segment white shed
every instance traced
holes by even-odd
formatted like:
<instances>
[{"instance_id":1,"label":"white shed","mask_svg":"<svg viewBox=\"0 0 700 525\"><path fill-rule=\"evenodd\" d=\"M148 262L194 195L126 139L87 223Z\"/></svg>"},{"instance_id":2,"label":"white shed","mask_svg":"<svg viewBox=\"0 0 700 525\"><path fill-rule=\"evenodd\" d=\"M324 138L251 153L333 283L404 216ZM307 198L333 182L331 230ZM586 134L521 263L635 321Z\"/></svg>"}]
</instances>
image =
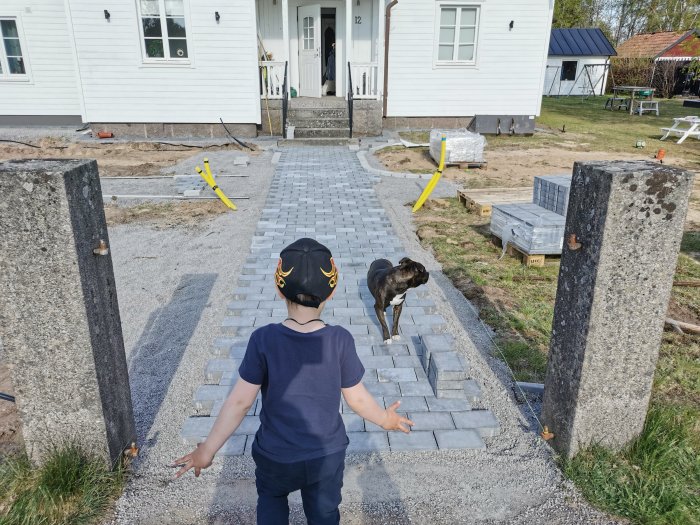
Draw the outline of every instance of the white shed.
<instances>
[{"instance_id":1,"label":"white shed","mask_svg":"<svg viewBox=\"0 0 700 525\"><path fill-rule=\"evenodd\" d=\"M607 38L599 28L575 29L553 29L549 42L549 49L544 87L544 95L549 96L587 95L603 95L605 91L609 69L609 57L617 54Z\"/></svg>"}]
</instances>

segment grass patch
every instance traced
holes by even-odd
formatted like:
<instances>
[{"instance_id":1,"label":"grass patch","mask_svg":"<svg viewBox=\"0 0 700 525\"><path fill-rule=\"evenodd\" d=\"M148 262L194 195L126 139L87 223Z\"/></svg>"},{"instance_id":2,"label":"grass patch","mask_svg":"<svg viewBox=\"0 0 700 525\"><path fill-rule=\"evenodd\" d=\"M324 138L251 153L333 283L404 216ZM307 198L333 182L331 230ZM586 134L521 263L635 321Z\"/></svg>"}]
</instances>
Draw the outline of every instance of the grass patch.
<instances>
[{"instance_id":1,"label":"grass patch","mask_svg":"<svg viewBox=\"0 0 700 525\"><path fill-rule=\"evenodd\" d=\"M664 332L652 392L651 406L643 433L637 441L618 454L595 446L582 452L573 461L562 464L566 474L575 481L590 502L605 510L631 519L634 523L655 524L700 524L700 357L700 337ZM499 261L501 250L491 242L487 220L466 212L457 199L435 199L428 202L415 217L418 237L425 246L431 248L446 274L458 289L477 306L481 318L495 330L497 343L518 380L542 382L545 375L559 268L558 258L548 258L544 268L526 268L514 257L506 256ZM674 286L669 311L680 320L700 324L700 288ZM690 256L700 251L698 232L685 232L675 275L677 281L700 281L700 263Z\"/></svg>"},{"instance_id":2,"label":"grass patch","mask_svg":"<svg viewBox=\"0 0 700 525\"><path fill-rule=\"evenodd\" d=\"M56 525L69 523L73 525L90 524L98 521L122 492L126 477L126 470L122 465L113 471L108 470L102 461L73 444L54 451L41 467L35 468L25 455L4 459L0 465L0 525Z\"/></svg>"},{"instance_id":3,"label":"grass patch","mask_svg":"<svg viewBox=\"0 0 700 525\"><path fill-rule=\"evenodd\" d=\"M577 151L612 151L629 153L652 157L660 147L666 150L666 161L673 163L674 159L683 159L696 167L700 165L700 145L696 139L688 139L681 145L676 144L677 138L660 141L662 135L661 128L672 126L674 117L685 116L692 112L692 108L684 108L680 99L661 100L659 104L660 114L632 115L624 111L603 110L607 96L586 98L578 97L543 97L541 114L536 121L537 132L531 136L487 135L488 150L503 148L531 149L552 147ZM399 132L401 138L417 143L429 142L429 133L424 131ZM638 138L646 141L646 148L640 150L634 147Z\"/></svg>"},{"instance_id":4,"label":"grass patch","mask_svg":"<svg viewBox=\"0 0 700 525\"><path fill-rule=\"evenodd\" d=\"M649 411L643 432L639 438L618 454L600 447L593 447L580 453L572 460L563 464L565 474L575 482L586 498L609 512L631 519L635 523L681 525L696 524L700 522L700 498L697 491L700 484L699 428L692 421L698 422L699 410L686 407L658 406Z\"/></svg>"}]
</instances>

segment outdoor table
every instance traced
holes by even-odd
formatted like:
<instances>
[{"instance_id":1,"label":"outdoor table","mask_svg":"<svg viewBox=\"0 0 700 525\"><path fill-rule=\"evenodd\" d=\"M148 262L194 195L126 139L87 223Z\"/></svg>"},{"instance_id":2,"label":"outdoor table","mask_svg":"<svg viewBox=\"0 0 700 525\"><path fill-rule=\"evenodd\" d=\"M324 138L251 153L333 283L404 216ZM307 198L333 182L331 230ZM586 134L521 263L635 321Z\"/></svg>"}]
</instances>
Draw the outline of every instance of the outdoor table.
<instances>
[{"instance_id":1,"label":"outdoor table","mask_svg":"<svg viewBox=\"0 0 700 525\"><path fill-rule=\"evenodd\" d=\"M672 133L680 135L680 139L676 142L679 144L689 137L694 137L700 140L700 117L696 116L688 116L684 117L674 118L674 125L670 128L660 128L664 131L666 131L665 135L659 140L664 140ZM680 126L686 123L689 127L685 128Z\"/></svg>"},{"instance_id":2,"label":"outdoor table","mask_svg":"<svg viewBox=\"0 0 700 525\"><path fill-rule=\"evenodd\" d=\"M614 97L617 98L618 93L622 94L626 93L630 94L631 98L629 106L629 114L632 115L634 110L634 106L635 94L642 92L646 92L650 91L653 95L655 88L650 87L638 86L614 86L613 89Z\"/></svg>"}]
</instances>

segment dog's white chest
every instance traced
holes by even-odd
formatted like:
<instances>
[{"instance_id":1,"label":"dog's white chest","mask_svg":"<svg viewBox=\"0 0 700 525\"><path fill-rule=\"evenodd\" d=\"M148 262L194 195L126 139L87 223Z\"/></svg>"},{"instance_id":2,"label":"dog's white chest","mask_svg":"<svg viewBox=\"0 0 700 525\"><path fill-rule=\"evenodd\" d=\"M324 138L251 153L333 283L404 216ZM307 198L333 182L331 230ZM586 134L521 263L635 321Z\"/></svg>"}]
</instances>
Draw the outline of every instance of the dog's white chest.
<instances>
[{"instance_id":1,"label":"dog's white chest","mask_svg":"<svg viewBox=\"0 0 700 525\"><path fill-rule=\"evenodd\" d=\"M401 305L404 302L406 293L405 291L404 293L396 296L391 300L390 305L395 306Z\"/></svg>"}]
</instances>

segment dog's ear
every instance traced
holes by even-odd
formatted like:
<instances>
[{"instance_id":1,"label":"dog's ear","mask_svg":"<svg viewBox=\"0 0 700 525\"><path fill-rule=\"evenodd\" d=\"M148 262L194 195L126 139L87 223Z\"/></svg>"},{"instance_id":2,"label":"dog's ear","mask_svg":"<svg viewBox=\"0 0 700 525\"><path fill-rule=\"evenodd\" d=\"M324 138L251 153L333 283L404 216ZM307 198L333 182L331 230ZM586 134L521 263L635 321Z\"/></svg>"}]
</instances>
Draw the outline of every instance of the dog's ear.
<instances>
[{"instance_id":1,"label":"dog's ear","mask_svg":"<svg viewBox=\"0 0 700 525\"><path fill-rule=\"evenodd\" d=\"M412 262L410 258L406 257L403 257L399 262L399 266L403 266L411 262Z\"/></svg>"}]
</instances>

